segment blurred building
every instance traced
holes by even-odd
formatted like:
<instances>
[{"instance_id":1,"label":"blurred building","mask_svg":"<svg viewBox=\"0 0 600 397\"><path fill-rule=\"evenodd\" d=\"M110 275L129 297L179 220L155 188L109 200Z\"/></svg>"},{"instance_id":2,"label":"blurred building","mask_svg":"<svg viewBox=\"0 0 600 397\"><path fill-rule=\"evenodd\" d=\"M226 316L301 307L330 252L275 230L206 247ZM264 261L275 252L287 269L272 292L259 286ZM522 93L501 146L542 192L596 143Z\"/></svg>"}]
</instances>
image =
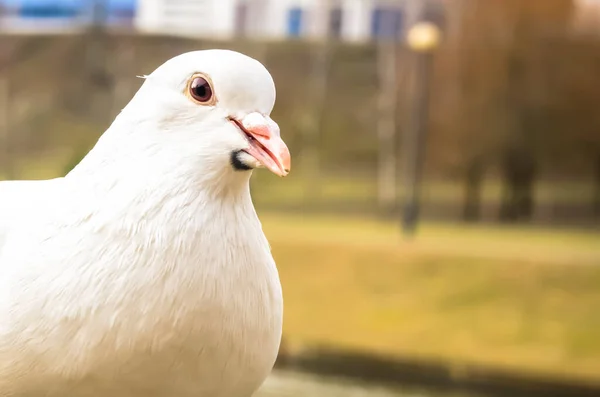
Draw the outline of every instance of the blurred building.
<instances>
[{"instance_id":1,"label":"blurred building","mask_svg":"<svg viewBox=\"0 0 600 397\"><path fill-rule=\"evenodd\" d=\"M14 32L67 31L76 31L90 24L95 9L102 9L108 26L131 26L145 33L185 35L199 37L229 38L236 37L260 38L277 40L290 39L318 39L329 37L352 42L362 42L384 37L401 38L412 23L423 16L441 22L444 6L453 0L0 0L0 28Z\"/></svg>"},{"instance_id":2,"label":"blurred building","mask_svg":"<svg viewBox=\"0 0 600 397\"><path fill-rule=\"evenodd\" d=\"M95 11L99 10L106 25L122 27L132 26L138 0L0 0L0 8L2 12L0 16L0 29L17 33L38 33L46 31L51 32L63 31L68 32L80 30L91 23Z\"/></svg>"},{"instance_id":3,"label":"blurred building","mask_svg":"<svg viewBox=\"0 0 600 397\"><path fill-rule=\"evenodd\" d=\"M438 0L218 0L139 0L139 10L136 16L136 25L139 30L151 33L162 33L181 34L202 37L230 38L240 36L280 40L294 38L317 39L327 37L333 37L348 41L360 42L382 37L402 37L408 26L424 15L430 19L439 20L443 14L443 6L448 1Z\"/></svg>"}]
</instances>

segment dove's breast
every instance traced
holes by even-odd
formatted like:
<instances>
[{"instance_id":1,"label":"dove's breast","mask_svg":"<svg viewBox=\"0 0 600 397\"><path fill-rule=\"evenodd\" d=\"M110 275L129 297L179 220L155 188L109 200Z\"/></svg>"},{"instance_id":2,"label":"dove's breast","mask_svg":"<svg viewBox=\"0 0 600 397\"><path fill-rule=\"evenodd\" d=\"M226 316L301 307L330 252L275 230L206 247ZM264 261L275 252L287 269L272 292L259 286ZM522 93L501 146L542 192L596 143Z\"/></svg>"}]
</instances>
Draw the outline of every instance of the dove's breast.
<instances>
[{"instance_id":1,"label":"dove's breast","mask_svg":"<svg viewBox=\"0 0 600 397\"><path fill-rule=\"evenodd\" d=\"M49 235L41 225L34 235L16 237L11 246L28 243L39 247L33 252L18 250L2 253L13 263L9 268L0 270L0 395L22 396L44 392L46 396L68 396L104 397L108 395L118 397L143 395L150 397L249 397L271 370L279 348L282 323L282 294L276 267L258 221L253 217L243 218L238 223L219 230L178 222L166 223L160 228L138 223L133 231L126 228L109 229L83 224L66 226L59 235Z\"/></svg>"}]
</instances>

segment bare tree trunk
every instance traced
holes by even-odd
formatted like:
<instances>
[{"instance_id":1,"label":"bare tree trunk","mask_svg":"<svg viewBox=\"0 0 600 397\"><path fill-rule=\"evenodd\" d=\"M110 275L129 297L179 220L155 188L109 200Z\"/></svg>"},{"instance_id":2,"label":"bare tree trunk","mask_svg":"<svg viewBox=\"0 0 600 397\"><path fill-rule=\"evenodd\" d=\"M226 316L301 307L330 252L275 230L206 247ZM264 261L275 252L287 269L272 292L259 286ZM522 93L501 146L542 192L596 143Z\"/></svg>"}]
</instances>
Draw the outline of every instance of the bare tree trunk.
<instances>
[{"instance_id":1,"label":"bare tree trunk","mask_svg":"<svg viewBox=\"0 0 600 397\"><path fill-rule=\"evenodd\" d=\"M111 109L110 96L110 87L112 82L107 71L106 62L109 42L106 36L105 27L107 15L107 0L93 0L93 21L87 33L86 62L86 67L92 88L92 93L88 93L82 97L88 97L90 102L88 110L92 119L97 122L105 122ZM86 87L88 92L90 87Z\"/></svg>"},{"instance_id":2,"label":"bare tree trunk","mask_svg":"<svg viewBox=\"0 0 600 397\"><path fill-rule=\"evenodd\" d=\"M474 158L468 163L466 173L465 198L463 210L463 220L470 222L477 221L480 219L481 211L481 190L484 173L482 158Z\"/></svg>"},{"instance_id":3,"label":"bare tree trunk","mask_svg":"<svg viewBox=\"0 0 600 397\"><path fill-rule=\"evenodd\" d=\"M536 173L536 168L535 163L530 154L524 149L509 149L504 156L502 167L504 182L504 189L500 212L500 221L513 222L528 220L532 218L534 207L534 185Z\"/></svg>"},{"instance_id":4,"label":"bare tree trunk","mask_svg":"<svg viewBox=\"0 0 600 397\"><path fill-rule=\"evenodd\" d=\"M117 46L117 52L115 55L117 65L116 76L116 84L113 85L113 94L111 108L111 118L115 117L127 103L134 93L133 84L135 76L135 47L134 43L126 41L125 42Z\"/></svg>"},{"instance_id":5,"label":"bare tree trunk","mask_svg":"<svg viewBox=\"0 0 600 397\"><path fill-rule=\"evenodd\" d=\"M12 165L10 153L10 109L9 111L10 101L9 80L6 69L2 72L0 72L0 166L6 179L12 179L13 175Z\"/></svg>"},{"instance_id":6,"label":"bare tree trunk","mask_svg":"<svg viewBox=\"0 0 600 397\"><path fill-rule=\"evenodd\" d=\"M518 13L510 31L513 36L513 41L508 49L506 61L506 77L505 94L507 117L509 121L509 134L507 147L502 154L502 170L504 181L504 189L500 211L500 221L510 222L530 221L533 217L534 207L534 186L537 173L537 166L533 148L537 145L535 138L536 132L532 122L531 105L532 88L531 79L531 67L528 61L531 55L521 41L530 36L530 27L524 18L524 13Z\"/></svg>"},{"instance_id":7,"label":"bare tree trunk","mask_svg":"<svg viewBox=\"0 0 600 397\"><path fill-rule=\"evenodd\" d=\"M600 153L596 154L595 165L594 186L593 201L593 213L595 217L600 217Z\"/></svg>"},{"instance_id":8,"label":"bare tree trunk","mask_svg":"<svg viewBox=\"0 0 600 397\"><path fill-rule=\"evenodd\" d=\"M310 195L315 199L319 199L321 187L320 173L321 169L320 146L327 92L328 77L331 64L331 57L332 57L330 44L327 40L322 43L317 44L315 51L311 76L312 108L308 120L308 124L304 130L304 141L302 153L303 163L303 170L306 176L307 187L306 194Z\"/></svg>"},{"instance_id":9,"label":"bare tree trunk","mask_svg":"<svg viewBox=\"0 0 600 397\"><path fill-rule=\"evenodd\" d=\"M397 157L396 148L396 130L397 80L397 42L390 40L382 41L378 45L379 98L378 108L379 114L377 121L377 132L379 141L378 172L378 203L381 208L393 208L396 203L396 193L397 189L396 182Z\"/></svg>"}]
</instances>

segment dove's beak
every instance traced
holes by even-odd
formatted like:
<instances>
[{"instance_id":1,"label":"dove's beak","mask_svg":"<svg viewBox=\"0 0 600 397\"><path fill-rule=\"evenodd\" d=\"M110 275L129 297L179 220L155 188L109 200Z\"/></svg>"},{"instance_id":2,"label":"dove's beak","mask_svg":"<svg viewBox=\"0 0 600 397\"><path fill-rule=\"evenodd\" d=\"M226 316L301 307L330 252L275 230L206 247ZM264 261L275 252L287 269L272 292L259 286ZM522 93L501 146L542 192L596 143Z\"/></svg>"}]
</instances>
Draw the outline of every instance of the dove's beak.
<instances>
[{"instance_id":1,"label":"dove's beak","mask_svg":"<svg viewBox=\"0 0 600 397\"><path fill-rule=\"evenodd\" d=\"M279 176L285 176L289 173L291 160L289 151L286 145L280 137L280 130L278 125L273 120L258 113L252 113L240 119L231 118L231 120L244 134L248 140L249 146L245 151L252 156L261 164L272 172Z\"/></svg>"}]
</instances>

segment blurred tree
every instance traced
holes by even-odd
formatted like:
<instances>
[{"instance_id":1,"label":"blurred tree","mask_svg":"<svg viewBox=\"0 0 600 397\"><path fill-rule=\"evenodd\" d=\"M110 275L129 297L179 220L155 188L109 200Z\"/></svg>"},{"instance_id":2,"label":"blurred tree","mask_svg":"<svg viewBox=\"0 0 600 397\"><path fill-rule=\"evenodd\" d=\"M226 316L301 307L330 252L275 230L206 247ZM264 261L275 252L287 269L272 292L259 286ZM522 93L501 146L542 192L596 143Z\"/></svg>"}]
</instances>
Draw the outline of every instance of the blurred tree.
<instances>
[{"instance_id":1,"label":"blurred tree","mask_svg":"<svg viewBox=\"0 0 600 397\"><path fill-rule=\"evenodd\" d=\"M600 113L597 108L600 101L600 44L596 39L581 38L566 40L555 40L544 48L545 57L553 61L550 75L547 84L549 88L547 96L548 100L545 117L548 121L546 130L549 162L560 162L563 172L585 178L590 177L594 186L591 206L596 216L600 215ZM560 57L553 56L558 52Z\"/></svg>"},{"instance_id":2,"label":"blurred tree","mask_svg":"<svg viewBox=\"0 0 600 397\"><path fill-rule=\"evenodd\" d=\"M509 221L531 218L533 211L534 182L546 141L543 116L546 66L539 61L539 46L550 37L565 34L573 5L571 0L462 0L461 5L461 17L458 21L459 26L440 57L438 84L449 84L448 91L452 97L452 106L438 106L437 123L439 137L444 144L439 148L447 152L451 146L461 155L454 157L455 164L465 177L464 219L478 219L481 184L487 167L493 163L500 168L504 189L501 201L500 218Z\"/></svg>"}]
</instances>

